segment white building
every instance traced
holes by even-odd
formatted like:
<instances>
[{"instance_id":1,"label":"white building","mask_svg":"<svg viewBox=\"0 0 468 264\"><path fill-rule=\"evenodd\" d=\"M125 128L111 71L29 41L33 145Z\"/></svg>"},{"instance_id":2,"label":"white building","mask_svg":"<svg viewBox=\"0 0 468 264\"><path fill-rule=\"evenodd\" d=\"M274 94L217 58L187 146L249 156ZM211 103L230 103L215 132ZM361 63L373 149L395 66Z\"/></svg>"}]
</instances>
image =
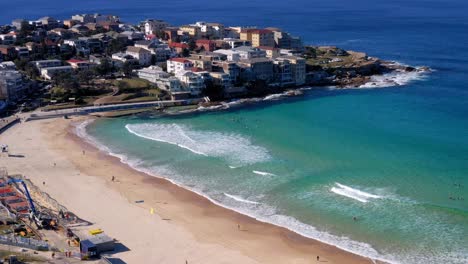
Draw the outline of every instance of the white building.
<instances>
[{"instance_id":1,"label":"white building","mask_svg":"<svg viewBox=\"0 0 468 264\"><path fill-rule=\"evenodd\" d=\"M33 61L34 64L38 70L41 70L42 68L57 67L61 66L62 64L63 63L59 60L55 59L51 60L47 60Z\"/></svg>"},{"instance_id":2,"label":"white building","mask_svg":"<svg viewBox=\"0 0 468 264\"><path fill-rule=\"evenodd\" d=\"M165 90L172 93L184 91L182 85L179 79L170 75L169 73L163 71L160 67L156 66L150 66L137 71L138 77L149 81L153 83L157 84L158 88Z\"/></svg>"},{"instance_id":3,"label":"white building","mask_svg":"<svg viewBox=\"0 0 468 264\"><path fill-rule=\"evenodd\" d=\"M243 46L238 47L233 49L232 50L238 53L241 59L245 59L262 58L266 57L266 51L263 50L255 47Z\"/></svg>"},{"instance_id":4,"label":"white building","mask_svg":"<svg viewBox=\"0 0 468 264\"><path fill-rule=\"evenodd\" d=\"M231 48L236 48L242 46L251 46L251 42L246 40L242 40L234 38L224 38L223 41L224 42L228 44Z\"/></svg>"},{"instance_id":5,"label":"white building","mask_svg":"<svg viewBox=\"0 0 468 264\"><path fill-rule=\"evenodd\" d=\"M57 66L59 67L55 67L43 68L41 70L41 77L45 78L43 79L51 80L54 76L55 75L62 72L72 72L73 70L74 69L70 66Z\"/></svg>"},{"instance_id":6,"label":"white building","mask_svg":"<svg viewBox=\"0 0 468 264\"><path fill-rule=\"evenodd\" d=\"M230 77L229 74L222 72L210 72L211 78L212 76L213 83L219 85L224 88L228 88L233 86L233 82L232 82Z\"/></svg>"},{"instance_id":7,"label":"white building","mask_svg":"<svg viewBox=\"0 0 468 264\"><path fill-rule=\"evenodd\" d=\"M184 71L186 72L179 72L176 76L182 83L185 89L189 91L191 95L196 96L200 95L202 91L205 87L205 85L203 77L194 73L189 71Z\"/></svg>"},{"instance_id":8,"label":"white building","mask_svg":"<svg viewBox=\"0 0 468 264\"><path fill-rule=\"evenodd\" d=\"M23 96L26 88L24 84L23 77L21 73L15 70L4 70L0 69L0 100L4 100L8 103L16 100Z\"/></svg>"},{"instance_id":9,"label":"white building","mask_svg":"<svg viewBox=\"0 0 468 264\"><path fill-rule=\"evenodd\" d=\"M144 38L144 33L140 32L133 31L129 30L127 30L123 32L122 31L121 35L127 37L129 40L134 41L143 40Z\"/></svg>"},{"instance_id":10,"label":"white building","mask_svg":"<svg viewBox=\"0 0 468 264\"><path fill-rule=\"evenodd\" d=\"M193 63L190 61L186 59L182 58L174 58L167 60L167 72L175 74L186 71L193 67Z\"/></svg>"},{"instance_id":11,"label":"white building","mask_svg":"<svg viewBox=\"0 0 468 264\"><path fill-rule=\"evenodd\" d=\"M146 49L138 47L133 46L129 46L128 48L127 46L126 54L129 55L138 60L138 63L141 65L150 65L151 63L151 56L152 56L150 51Z\"/></svg>"},{"instance_id":12,"label":"white building","mask_svg":"<svg viewBox=\"0 0 468 264\"><path fill-rule=\"evenodd\" d=\"M93 16L89 14L79 14L71 16L72 20L75 20L85 24L87 23L91 23L96 22Z\"/></svg>"},{"instance_id":13,"label":"white building","mask_svg":"<svg viewBox=\"0 0 468 264\"><path fill-rule=\"evenodd\" d=\"M156 62L163 62L165 61L173 55L172 51L167 43L163 43L156 39L150 41L149 40L137 41L134 46L137 47L143 48L148 50L155 56Z\"/></svg>"},{"instance_id":14,"label":"white building","mask_svg":"<svg viewBox=\"0 0 468 264\"><path fill-rule=\"evenodd\" d=\"M144 28L144 33L148 35L153 34L154 31L158 31L170 26L168 23L162 20L150 19L147 20L143 22Z\"/></svg>"},{"instance_id":15,"label":"white building","mask_svg":"<svg viewBox=\"0 0 468 264\"><path fill-rule=\"evenodd\" d=\"M215 50L214 53L221 54L226 56L228 61L231 61L236 62L240 60L240 54L237 52L233 50L227 49L217 49L219 50Z\"/></svg>"},{"instance_id":16,"label":"white building","mask_svg":"<svg viewBox=\"0 0 468 264\"><path fill-rule=\"evenodd\" d=\"M122 52L119 52L112 54L112 60L118 61L122 63L122 64L126 62L133 63L138 63L138 60L132 56Z\"/></svg>"},{"instance_id":17,"label":"white building","mask_svg":"<svg viewBox=\"0 0 468 264\"><path fill-rule=\"evenodd\" d=\"M16 41L16 35L8 34L0 34L0 40L1 40L0 42L4 45L13 45Z\"/></svg>"},{"instance_id":18,"label":"white building","mask_svg":"<svg viewBox=\"0 0 468 264\"><path fill-rule=\"evenodd\" d=\"M276 57L275 61L287 61L290 63L292 80L295 84L296 85L304 85L306 81L306 61L304 58L295 56L282 56L277 58Z\"/></svg>"},{"instance_id":19,"label":"white building","mask_svg":"<svg viewBox=\"0 0 468 264\"><path fill-rule=\"evenodd\" d=\"M73 59L71 59L67 61L72 67L73 69L80 70L89 69L95 65L93 64L88 61Z\"/></svg>"},{"instance_id":20,"label":"white building","mask_svg":"<svg viewBox=\"0 0 468 264\"><path fill-rule=\"evenodd\" d=\"M17 69L16 64L12 61L4 61L6 62L1 62L0 65L0 71L15 70Z\"/></svg>"},{"instance_id":21,"label":"white building","mask_svg":"<svg viewBox=\"0 0 468 264\"><path fill-rule=\"evenodd\" d=\"M232 61L236 62L240 60L246 60L256 58L263 58L267 55L266 51L258 48L247 46L239 46L239 47L231 49L219 49L214 51L214 53L222 54L227 56L228 61Z\"/></svg>"},{"instance_id":22,"label":"white building","mask_svg":"<svg viewBox=\"0 0 468 264\"><path fill-rule=\"evenodd\" d=\"M292 66L289 60L277 60L273 61L274 65L275 80L278 85L283 86L293 85L295 84L292 77Z\"/></svg>"}]
</instances>

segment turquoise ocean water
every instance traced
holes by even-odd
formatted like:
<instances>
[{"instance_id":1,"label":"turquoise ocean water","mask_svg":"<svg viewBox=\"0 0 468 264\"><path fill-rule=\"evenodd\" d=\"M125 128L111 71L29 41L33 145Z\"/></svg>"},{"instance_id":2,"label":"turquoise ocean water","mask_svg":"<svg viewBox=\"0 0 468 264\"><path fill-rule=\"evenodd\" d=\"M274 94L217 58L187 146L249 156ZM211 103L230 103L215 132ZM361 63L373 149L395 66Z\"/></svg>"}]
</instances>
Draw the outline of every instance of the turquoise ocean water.
<instances>
[{"instance_id":1,"label":"turquoise ocean water","mask_svg":"<svg viewBox=\"0 0 468 264\"><path fill-rule=\"evenodd\" d=\"M467 256L466 246L468 241L467 200L457 200L467 196L467 155L466 126L459 126L455 118L424 108L418 97L403 96L409 87L361 91L312 91L304 98L278 103L271 103L232 111L171 118L140 117L104 120L88 125L87 132L127 163L151 173L164 176L210 198L218 203L266 221L285 226L302 234L325 241L355 252L378 258L407 263L437 263L443 260L453 263L465 263ZM425 86L427 81L421 81L412 85Z\"/></svg>"},{"instance_id":2,"label":"turquoise ocean water","mask_svg":"<svg viewBox=\"0 0 468 264\"><path fill-rule=\"evenodd\" d=\"M77 2L17 0L4 3L0 11L0 22L5 23L17 17L37 18L47 15L64 18L75 13L88 12L115 13L131 23L147 17L157 17L178 25L199 20L216 21L230 25L276 26L302 36L306 44L336 45L349 49L365 51L374 56L416 66L425 64L435 71L427 76L398 76L394 79L403 85L394 87L353 90L321 89L307 92L304 97L278 102L265 102L254 106L222 112L173 117L145 116L103 120L88 125L86 131L100 146L135 167L167 178L208 197L217 203L263 220L287 227L295 231L354 252L399 263L468 263L468 15L468 2L461 0L408 0L404 1L358 0L352 2L341 0L319 1L294 0L288 1L241 1L231 2L209 0L164 2L140 0L93 1L87 0Z\"/></svg>"}]
</instances>

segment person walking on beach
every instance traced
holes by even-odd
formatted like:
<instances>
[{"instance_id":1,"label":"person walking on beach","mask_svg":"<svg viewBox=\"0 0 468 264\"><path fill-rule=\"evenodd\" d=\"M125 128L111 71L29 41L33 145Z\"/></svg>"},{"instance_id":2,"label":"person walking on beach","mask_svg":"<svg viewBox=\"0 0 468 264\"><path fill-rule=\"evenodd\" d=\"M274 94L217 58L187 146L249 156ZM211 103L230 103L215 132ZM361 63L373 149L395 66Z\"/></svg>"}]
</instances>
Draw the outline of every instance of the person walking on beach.
<instances>
[{"instance_id":1,"label":"person walking on beach","mask_svg":"<svg viewBox=\"0 0 468 264\"><path fill-rule=\"evenodd\" d=\"M240 224L236 225L238 226L238 230L240 231Z\"/></svg>"},{"instance_id":2,"label":"person walking on beach","mask_svg":"<svg viewBox=\"0 0 468 264\"><path fill-rule=\"evenodd\" d=\"M116 181L115 180L115 176L112 176L112 182Z\"/></svg>"},{"instance_id":3,"label":"person walking on beach","mask_svg":"<svg viewBox=\"0 0 468 264\"><path fill-rule=\"evenodd\" d=\"M318 255L317 257L317 261L320 261L320 257Z\"/></svg>"}]
</instances>

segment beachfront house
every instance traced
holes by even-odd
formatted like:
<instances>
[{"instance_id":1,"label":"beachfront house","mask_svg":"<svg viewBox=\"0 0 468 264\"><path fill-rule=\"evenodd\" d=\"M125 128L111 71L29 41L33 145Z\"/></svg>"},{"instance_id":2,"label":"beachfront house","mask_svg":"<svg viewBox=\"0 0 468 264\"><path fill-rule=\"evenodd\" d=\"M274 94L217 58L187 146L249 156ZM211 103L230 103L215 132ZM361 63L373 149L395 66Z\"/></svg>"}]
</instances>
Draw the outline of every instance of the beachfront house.
<instances>
[{"instance_id":1,"label":"beachfront house","mask_svg":"<svg viewBox=\"0 0 468 264\"><path fill-rule=\"evenodd\" d=\"M157 84L158 88L170 92L170 93L181 92L183 89L182 85L179 79L162 70L162 68L155 66L149 66L149 67L141 69L137 71L138 77L149 81L153 83Z\"/></svg>"},{"instance_id":2,"label":"beachfront house","mask_svg":"<svg viewBox=\"0 0 468 264\"><path fill-rule=\"evenodd\" d=\"M63 65L62 64L61 60L53 59L51 60L45 60L33 61L33 63L39 71L40 70L43 68L56 67Z\"/></svg>"},{"instance_id":3,"label":"beachfront house","mask_svg":"<svg viewBox=\"0 0 468 264\"><path fill-rule=\"evenodd\" d=\"M205 83L203 78L202 76L190 71L182 71L177 74L176 77L181 81L184 88L189 91L192 96L196 96L200 95L202 91L205 87Z\"/></svg>"},{"instance_id":4,"label":"beachfront house","mask_svg":"<svg viewBox=\"0 0 468 264\"><path fill-rule=\"evenodd\" d=\"M172 58L168 60L167 61L167 71L168 73L177 74L181 72L186 71L193 67L193 63L191 61L184 58Z\"/></svg>"},{"instance_id":5,"label":"beachfront house","mask_svg":"<svg viewBox=\"0 0 468 264\"><path fill-rule=\"evenodd\" d=\"M152 56L150 51L146 49L138 47L133 46L129 46L126 51L125 54L131 56L137 60L140 65L150 65L151 63L151 56Z\"/></svg>"},{"instance_id":6,"label":"beachfront house","mask_svg":"<svg viewBox=\"0 0 468 264\"><path fill-rule=\"evenodd\" d=\"M73 70L72 66L57 66L59 67L54 67L42 68L40 72L41 73L41 77L45 79L46 80L51 80L56 74L61 73L72 72Z\"/></svg>"}]
</instances>

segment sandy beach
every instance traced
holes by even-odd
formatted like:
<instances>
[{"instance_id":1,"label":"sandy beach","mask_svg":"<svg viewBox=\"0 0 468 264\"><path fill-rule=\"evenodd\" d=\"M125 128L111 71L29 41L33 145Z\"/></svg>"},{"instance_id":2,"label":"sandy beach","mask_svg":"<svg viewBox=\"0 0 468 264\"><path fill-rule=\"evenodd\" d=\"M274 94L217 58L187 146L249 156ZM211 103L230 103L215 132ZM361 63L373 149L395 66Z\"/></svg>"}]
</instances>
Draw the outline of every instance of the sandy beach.
<instances>
[{"instance_id":1,"label":"sandy beach","mask_svg":"<svg viewBox=\"0 0 468 264\"><path fill-rule=\"evenodd\" d=\"M373 263L371 260L314 240L305 238L286 229L262 222L221 207L214 204L207 199L162 179L136 171L120 162L117 158L110 156L87 143L73 133L72 122L81 122L85 118L53 119L17 124L0 135L0 143L9 145L9 151L18 157L0 157L0 167L6 167L10 174L23 174L78 216L93 223L93 227L100 228L123 244L128 249L113 255L128 263L321 263ZM115 176L115 181L110 180Z\"/></svg>"}]
</instances>

